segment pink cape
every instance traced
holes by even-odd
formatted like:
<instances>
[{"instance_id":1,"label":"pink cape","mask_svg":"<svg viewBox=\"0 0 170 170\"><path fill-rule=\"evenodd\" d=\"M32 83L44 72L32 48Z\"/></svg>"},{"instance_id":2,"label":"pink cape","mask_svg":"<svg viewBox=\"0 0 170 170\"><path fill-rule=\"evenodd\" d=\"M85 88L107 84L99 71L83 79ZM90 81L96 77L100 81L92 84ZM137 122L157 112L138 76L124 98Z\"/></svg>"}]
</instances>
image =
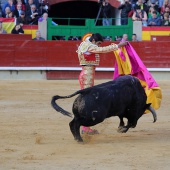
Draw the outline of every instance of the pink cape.
<instances>
[{"instance_id":1,"label":"pink cape","mask_svg":"<svg viewBox=\"0 0 170 170\"><path fill-rule=\"evenodd\" d=\"M130 44L129 41L128 43L124 48L126 49L127 53L128 54L132 69L131 71L131 75L132 75L147 83L149 89L155 87L159 87L158 85L152 76L149 72L146 67L143 63L138 55L134 49ZM117 78L117 77L121 76L118 71L118 64L116 60L115 65L115 69L113 79ZM119 54L119 55L124 62L127 59L124 56L123 52L121 51Z\"/></svg>"}]
</instances>

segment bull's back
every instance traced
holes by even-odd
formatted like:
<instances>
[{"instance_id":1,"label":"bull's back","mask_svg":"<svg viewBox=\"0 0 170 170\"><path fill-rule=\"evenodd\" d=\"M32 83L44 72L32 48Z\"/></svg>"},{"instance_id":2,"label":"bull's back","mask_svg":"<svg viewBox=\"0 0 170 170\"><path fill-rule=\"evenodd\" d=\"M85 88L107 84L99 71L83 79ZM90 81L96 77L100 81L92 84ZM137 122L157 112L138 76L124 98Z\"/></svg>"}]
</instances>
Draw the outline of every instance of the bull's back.
<instances>
[{"instance_id":1,"label":"bull's back","mask_svg":"<svg viewBox=\"0 0 170 170\"><path fill-rule=\"evenodd\" d=\"M120 86L120 88L126 89L122 92L125 93L127 93L124 91L128 90L130 91L131 89L131 93L129 94L133 94L132 93L143 98L145 101L147 97L145 91L140 82L136 77L129 75L125 75L127 76L121 76L116 79L115 78L115 83Z\"/></svg>"}]
</instances>

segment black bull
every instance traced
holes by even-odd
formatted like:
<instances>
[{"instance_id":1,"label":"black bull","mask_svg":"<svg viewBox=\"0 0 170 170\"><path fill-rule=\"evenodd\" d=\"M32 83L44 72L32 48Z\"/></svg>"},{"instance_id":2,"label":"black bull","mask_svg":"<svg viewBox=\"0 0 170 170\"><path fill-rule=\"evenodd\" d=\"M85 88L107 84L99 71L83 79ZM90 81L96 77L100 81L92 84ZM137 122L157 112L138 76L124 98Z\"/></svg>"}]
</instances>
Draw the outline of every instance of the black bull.
<instances>
[{"instance_id":1,"label":"black bull","mask_svg":"<svg viewBox=\"0 0 170 170\"><path fill-rule=\"evenodd\" d=\"M144 114L145 110L150 110L153 115L154 121L155 122L157 118L156 113L150 104L146 104L147 97L145 92L138 79L134 77L128 75L126 76L122 76L114 80L81 90L78 91L70 95L66 96L59 96L57 95L53 97L51 102L52 106L56 111L60 112L64 115L72 117L70 113L66 111L56 104L55 100L59 99L70 98L78 94L80 95L74 101L72 109L74 116L73 120L69 123L71 131L75 139L80 142L83 141L80 135L80 126L93 126L105 120L103 119L113 116L118 116L120 119L120 123L118 128L118 132L123 133L127 132L129 128L134 128L137 124L138 119ZM127 125L124 124L123 118L127 118Z\"/></svg>"}]
</instances>

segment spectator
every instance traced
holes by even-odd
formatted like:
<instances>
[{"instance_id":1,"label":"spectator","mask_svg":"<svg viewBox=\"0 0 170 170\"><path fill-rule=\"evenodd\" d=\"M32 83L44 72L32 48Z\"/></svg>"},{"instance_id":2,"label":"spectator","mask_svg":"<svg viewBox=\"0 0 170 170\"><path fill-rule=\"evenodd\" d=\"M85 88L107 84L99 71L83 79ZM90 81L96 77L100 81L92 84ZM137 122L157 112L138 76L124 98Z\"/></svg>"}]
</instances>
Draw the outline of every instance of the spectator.
<instances>
[{"instance_id":1,"label":"spectator","mask_svg":"<svg viewBox=\"0 0 170 170\"><path fill-rule=\"evenodd\" d=\"M159 7L155 2L156 1L152 1L148 7L149 10L151 6L152 7L156 10L154 11L156 11L160 12Z\"/></svg>"},{"instance_id":2,"label":"spectator","mask_svg":"<svg viewBox=\"0 0 170 170\"><path fill-rule=\"evenodd\" d=\"M45 40L42 36L41 38L41 33L38 29L36 32L36 37L32 40L41 40L39 41Z\"/></svg>"},{"instance_id":3,"label":"spectator","mask_svg":"<svg viewBox=\"0 0 170 170\"><path fill-rule=\"evenodd\" d=\"M163 16L164 18L164 13L169 13L170 16L170 7L168 6L166 6L164 11L161 15L161 18L164 19Z\"/></svg>"},{"instance_id":4,"label":"spectator","mask_svg":"<svg viewBox=\"0 0 170 170\"><path fill-rule=\"evenodd\" d=\"M0 34L6 34L7 33L6 30L4 30L1 20L0 22Z\"/></svg>"},{"instance_id":5,"label":"spectator","mask_svg":"<svg viewBox=\"0 0 170 170\"><path fill-rule=\"evenodd\" d=\"M79 37L75 36L71 36L67 39L70 40L76 41L80 40Z\"/></svg>"},{"instance_id":6,"label":"spectator","mask_svg":"<svg viewBox=\"0 0 170 170\"><path fill-rule=\"evenodd\" d=\"M17 9L17 5L21 5L21 10L24 11L25 11L25 4L23 3L26 3L22 0L15 0L14 3L16 9Z\"/></svg>"},{"instance_id":7,"label":"spectator","mask_svg":"<svg viewBox=\"0 0 170 170\"><path fill-rule=\"evenodd\" d=\"M39 10L39 6L40 6L39 0L28 0L25 6L26 7L26 11L29 11L31 9L31 5L33 4L37 7L35 8Z\"/></svg>"},{"instance_id":8,"label":"spectator","mask_svg":"<svg viewBox=\"0 0 170 170\"><path fill-rule=\"evenodd\" d=\"M145 0L149 7L150 5L150 4L154 3L154 4L158 5L158 0Z\"/></svg>"},{"instance_id":9,"label":"spectator","mask_svg":"<svg viewBox=\"0 0 170 170\"><path fill-rule=\"evenodd\" d=\"M120 11L121 9L121 25L127 25L128 23L128 14L131 10L131 7L132 9L130 2L129 4L129 0L125 0L118 8Z\"/></svg>"},{"instance_id":10,"label":"spectator","mask_svg":"<svg viewBox=\"0 0 170 170\"><path fill-rule=\"evenodd\" d=\"M155 11L157 12L157 17L161 16L160 15L160 13L159 12L155 10L155 8L151 6L149 9L148 15L148 19L151 18L152 18L152 12Z\"/></svg>"},{"instance_id":11,"label":"spectator","mask_svg":"<svg viewBox=\"0 0 170 170\"><path fill-rule=\"evenodd\" d=\"M115 41L121 41L122 40L122 36L115 36Z\"/></svg>"},{"instance_id":12,"label":"spectator","mask_svg":"<svg viewBox=\"0 0 170 170\"><path fill-rule=\"evenodd\" d=\"M26 12L31 10L31 6L33 3L34 5L33 0L28 0L28 3L25 4L25 12L28 13Z\"/></svg>"},{"instance_id":13,"label":"spectator","mask_svg":"<svg viewBox=\"0 0 170 170\"><path fill-rule=\"evenodd\" d=\"M5 11L2 16L4 18L9 18L9 14L11 13L10 7L6 7L5 10Z\"/></svg>"},{"instance_id":14,"label":"spectator","mask_svg":"<svg viewBox=\"0 0 170 170\"><path fill-rule=\"evenodd\" d=\"M165 13L170 13L170 6L166 6L164 11L162 12Z\"/></svg>"},{"instance_id":15,"label":"spectator","mask_svg":"<svg viewBox=\"0 0 170 170\"><path fill-rule=\"evenodd\" d=\"M149 10L147 3L146 5L146 0L144 4L143 1L143 0L138 0L134 8L136 11L136 6L138 8L139 5L140 9L144 11L148 14L148 10Z\"/></svg>"},{"instance_id":16,"label":"spectator","mask_svg":"<svg viewBox=\"0 0 170 170\"><path fill-rule=\"evenodd\" d=\"M128 41L128 35L127 34L123 34L121 41L122 42L124 42Z\"/></svg>"},{"instance_id":17,"label":"spectator","mask_svg":"<svg viewBox=\"0 0 170 170\"><path fill-rule=\"evenodd\" d=\"M43 13L42 17L39 18L38 21L41 22L44 20L47 21L48 17L48 13ZM52 25L59 25L57 24L53 21L52 20Z\"/></svg>"},{"instance_id":18,"label":"spectator","mask_svg":"<svg viewBox=\"0 0 170 170\"><path fill-rule=\"evenodd\" d=\"M40 4L39 0L35 0L33 0L33 4L37 5L36 6L36 9L39 10ZM42 0L40 0L40 1L44 1Z\"/></svg>"},{"instance_id":19,"label":"spectator","mask_svg":"<svg viewBox=\"0 0 170 170\"><path fill-rule=\"evenodd\" d=\"M136 34L132 34L132 41L134 42L139 41L137 39L137 35Z\"/></svg>"},{"instance_id":20,"label":"spectator","mask_svg":"<svg viewBox=\"0 0 170 170\"><path fill-rule=\"evenodd\" d=\"M26 19L28 22L28 24L33 25L38 25L38 20L40 16L40 14L38 10L37 10L35 5L33 4L32 3L31 8L30 10L26 12Z\"/></svg>"},{"instance_id":21,"label":"spectator","mask_svg":"<svg viewBox=\"0 0 170 170\"><path fill-rule=\"evenodd\" d=\"M11 33L14 34L24 34L24 32L21 26L19 25L21 24L16 24L14 28L12 29Z\"/></svg>"},{"instance_id":22,"label":"spectator","mask_svg":"<svg viewBox=\"0 0 170 170\"><path fill-rule=\"evenodd\" d=\"M15 5L13 4L13 0L8 0L3 6L2 10L2 14L5 15L5 11L6 7L9 7L10 9L10 11L14 12L15 8Z\"/></svg>"},{"instance_id":23,"label":"spectator","mask_svg":"<svg viewBox=\"0 0 170 170\"><path fill-rule=\"evenodd\" d=\"M11 9L8 7L6 7L5 12L6 15L2 17L7 18L13 18L14 16L13 12L9 10Z\"/></svg>"},{"instance_id":24,"label":"spectator","mask_svg":"<svg viewBox=\"0 0 170 170\"><path fill-rule=\"evenodd\" d=\"M11 11L8 16L8 18L14 18L14 15L12 11Z\"/></svg>"},{"instance_id":25,"label":"spectator","mask_svg":"<svg viewBox=\"0 0 170 170\"><path fill-rule=\"evenodd\" d=\"M135 6L138 0L130 0L131 6L132 4L132 9L135 10Z\"/></svg>"},{"instance_id":26,"label":"spectator","mask_svg":"<svg viewBox=\"0 0 170 170\"><path fill-rule=\"evenodd\" d=\"M170 26L169 13L164 13L164 17L163 18L165 19L162 20L162 24L160 25L165 26Z\"/></svg>"},{"instance_id":27,"label":"spectator","mask_svg":"<svg viewBox=\"0 0 170 170\"><path fill-rule=\"evenodd\" d=\"M23 0L13 0L14 5L21 4L25 4L25 1Z\"/></svg>"},{"instance_id":28,"label":"spectator","mask_svg":"<svg viewBox=\"0 0 170 170\"><path fill-rule=\"evenodd\" d=\"M39 22L42 22L43 20L47 21L48 17L48 13L43 13L42 17L40 19L39 17Z\"/></svg>"},{"instance_id":29,"label":"spectator","mask_svg":"<svg viewBox=\"0 0 170 170\"><path fill-rule=\"evenodd\" d=\"M99 2L103 3L101 4L102 6L102 19L103 17L102 21L102 25L104 26L108 26L112 25L112 7L109 2L109 0L101 0L103 1L99 0ZM111 40L110 36L107 36L103 38L108 41L109 40L110 41Z\"/></svg>"},{"instance_id":30,"label":"spectator","mask_svg":"<svg viewBox=\"0 0 170 170\"><path fill-rule=\"evenodd\" d=\"M112 14L111 10L112 6L110 5L109 0L102 0L102 18L103 16L102 22L103 26L107 26L112 25ZM101 0L97 1L101 3Z\"/></svg>"},{"instance_id":31,"label":"spectator","mask_svg":"<svg viewBox=\"0 0 170 170\"><path fill-rule=\"evenodd\" d=\"M162 7L165 0L158 0L158 4L160 11Z\"/></svg>"},{"instance_id":32,"label":"spectator","mask_svg":"<svg viewBox=\"0 0 170 170\"><path fill-rule=\"evenodd\" d=\"M28 24L27 23L25 16L25 12L23 10L18 18L17 17L16 23L21 25L22 27L24 24Z\"/></svg>"},{"instance_id":33,"label":"spectator","mask_svg":"<svg viewBox=\"0 0 170 170\"><path fill-rule=\"evenodd\" d=\"M135 9L136 8L136 10L134 12L133 17L132 15L132 20L135 21L141 21L142 22L142 26L147 26L147 21L148 17L147 19L147 13L143 10L141 10L141 7L136 5Z\"/></svg>"},{"instance_id":34,"label":"spectator","mask_svg":"<svg viewBox=\"0 0 170 170\"><path fill-rule=\"evenodd\" d=\"M22 10L22 8L21 4L17 4L17 6L15 7L17 7L15 11L14 10L14 15L17 19L21 14Z\"/></svg>"},{"instance_id":35,"label":"spectator","mask_svg":"<svg viewBox=\"0 0 170 170\"><path fill-rule=\"evenodd\" d=\"M164 13L165 12L165 8L168 6L170 9L170 4L169 0L163 0L161 7L161 13Z\"/></svg>"},{"instance_id":36,"label":"spectator","mask_svg":"<svg viewBox=\"0 0 170 170\"><path fill-rule=\"evenodd\" d=\"M41 15L45 13L49 13L48 12L49 7L47 2L49 1L40 0L40 4L39 9L41 13Z\"/></svg>"},{"instance_id":37,"label":"spectator","mask_svg":"<svg viewBox=\"0 0 170 170\"><path fill-rule=\"evenodd\" d=\"M157 13L158 12L154 11L152 13L152 18L149 18L148 21L148 26L160 26L161 24L161 18L159 17L157 17Z\"/></svg>"},{"instance_id":38,"label":"spectator","mask_svg":"<svg viewBox=\"0 0 170 170\"><path fill-rule=\"evenodd\" d=\"M104 26L108 26L112 25L112 7L109 2L109 0L98 0L98 1L100 4L102 8L102 13L101 11L102 17L102 25ZM105 40L109 40L110 41L111 40L110 36L105 36L104 38Z\"/></svg>"}]
</instances>

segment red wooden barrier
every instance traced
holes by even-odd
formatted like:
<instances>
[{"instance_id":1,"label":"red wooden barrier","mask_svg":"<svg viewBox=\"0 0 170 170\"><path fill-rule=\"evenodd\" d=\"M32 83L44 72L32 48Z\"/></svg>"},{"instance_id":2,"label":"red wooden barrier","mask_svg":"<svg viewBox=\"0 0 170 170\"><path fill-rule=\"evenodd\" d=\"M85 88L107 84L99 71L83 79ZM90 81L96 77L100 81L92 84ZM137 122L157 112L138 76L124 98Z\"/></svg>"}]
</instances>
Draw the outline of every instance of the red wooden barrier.
<instances>
[{"instance_id":1,"label":"red wooden barrier","mask_svg":"<svg viewBox=\"0 0 170 170\"><path fill-rule=\"evenodd\" d=\"M170 36L163 36L157 35L159 36L151 36L151 40L154 41L170 41Z\"/></svg>"},{"instance_id":2,"label":"red wooden barrier","mask_svg":"<svg viewBox=\"0 0 170 170\"><path fill-rule=\"evenodd\" d=\"M82 42L78 41L33 41L29 35L11 35L11 39L9 34L1 36L3 37L7 36L9 38L0 38L0 67L5 67L3 66L10 67L76 67L80 68L76 51L78 46ZM132 45L143 62L148 68L170 68L170 53L169 42L165 41L144 41L142 42L131 42L131 46ZM47 79L59 78L63 78L63 74L65 78L77 78L80 71L76 71L47 71ZM101 58L100 67L112 68L114 67L115 59L113 52L106 54L100 54ZM113 74L112 72L102 72L102 78L111 78ZM101 77L101 73L96 72L96 77ZM103 45L108 45L112 42L104 42Z\"/></svg>"},{"instance_id":3,"label":"red wooden barrier","mask_svg":"<svg viewBox=\"0 0 170 170\"><path fill-rule=\"evenodd\" d=\"M21 35L13 34L0 34L0 41L5 40L6 41L10 41L8 40L12 41L15 40L13 41L20 40L31 40L32 38L31 34L19 34Z\"/></svg>"},{"instance_id":4,"label":"red wooden barrier","mask_svg":"<svg viewBox=\"0 0 170 170\"><path fill-rule=\"evenodd\" d=\"M78 46L81 43L78 41L43 41L21 40L21 35L18 35L19 38L15 39L7 38L9 39L0 39L0 66L34 66L41 67L39 66L52 67L79 67L79 65L76 51ZM170 53L169 42L164 41L160 42L155 42L152 41L148 42L131 42L131 44L134 48L146 66L152 68L170 68ZM108 54L101 54L101 60L100 67L113 67L115 59L114 55L112 52ZM104 42L103 45L107 45L111 42Z\"/></svg>"}]
</instances>

